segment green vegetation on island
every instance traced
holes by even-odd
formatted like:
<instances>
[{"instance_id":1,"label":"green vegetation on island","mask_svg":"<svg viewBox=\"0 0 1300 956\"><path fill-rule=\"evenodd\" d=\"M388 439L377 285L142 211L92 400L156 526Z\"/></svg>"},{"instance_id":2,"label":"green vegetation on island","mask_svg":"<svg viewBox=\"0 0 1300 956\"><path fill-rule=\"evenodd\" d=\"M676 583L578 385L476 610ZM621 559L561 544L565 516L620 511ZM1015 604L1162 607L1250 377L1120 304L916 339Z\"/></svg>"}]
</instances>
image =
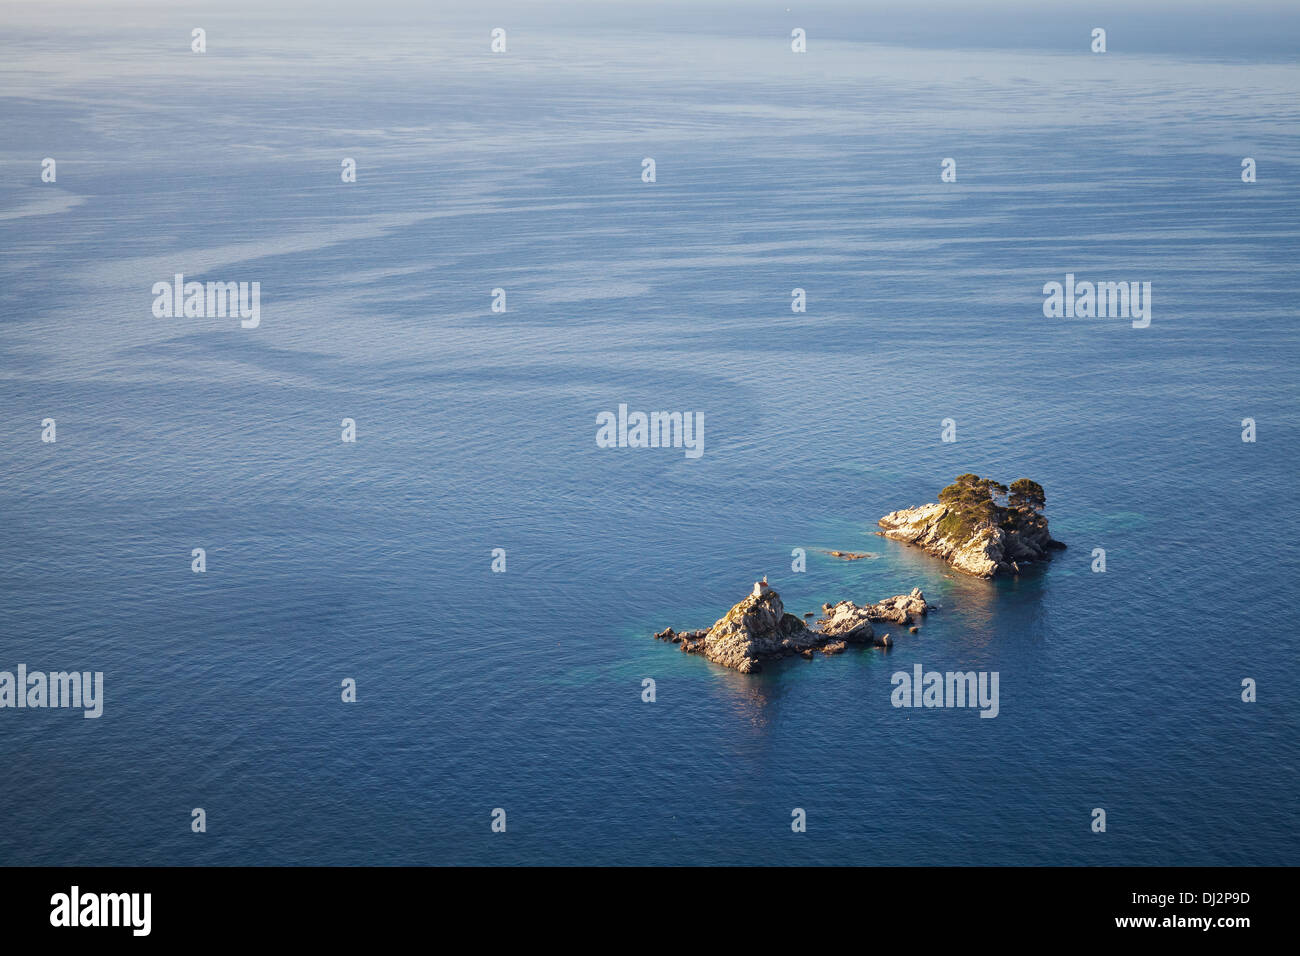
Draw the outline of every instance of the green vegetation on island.
<instances>
[{"instance_id":1,"label":"green vegetation on island","mask_svg":"<svg viewBox=\"0 0 1300 956\"><path fill-rule=\"evenodd\" d=\"M983 528L1000 528L1004 531L1019 534L1047 528L1044 515L1045 493L1041 485L1029 479L1017 479L1009 487L991 479L982 478L972 473L959 475L954 483L939 491L939 501L949 509L939 524L939 530L945 536L960 540L967 539Z\"/></svg>"}]
</instances>

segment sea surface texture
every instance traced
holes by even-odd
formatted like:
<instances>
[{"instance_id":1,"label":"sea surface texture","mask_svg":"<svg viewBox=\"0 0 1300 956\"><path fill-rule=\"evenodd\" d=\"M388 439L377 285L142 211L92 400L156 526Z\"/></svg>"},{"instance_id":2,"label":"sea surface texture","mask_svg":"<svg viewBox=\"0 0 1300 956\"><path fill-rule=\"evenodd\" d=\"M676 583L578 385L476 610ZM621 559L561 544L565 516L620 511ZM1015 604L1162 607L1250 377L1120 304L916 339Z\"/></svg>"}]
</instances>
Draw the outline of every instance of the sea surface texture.
<instances>
[{"instance_id":1,"label":"sea surface texture","mask_svg":"<svg viewBox=\"0 0 1300 956\"><path fill-rule=\"evenodd\" d=\"M700 5L344 8L133 4L4 8L0 31L0 669L103 671L103 712L0 708L0 864L1296 864L1300 763L1300 515L1295 487L1300 456L1300 81L1293 12L1265 6L1223 25L1194 6L920 17L869 5L796 10ZM662 627L707 628L765 575L795 615L844 599L867 603L920 587L937 609L914 636L888 624L896 645L782 662L743 676L651 638ZM881 514L927 502L960 472L1042 483L1053 534L1069 548L1019 577L983 582L873 532ZM914 668L998 673L1000 710L893 707L892 674ZM704 449L597 447L597 415L619 408L702 413ZM1151 319L1045 317L1044 284L1077 280L1151 283ZM229 317L155 317L153 284L192 281L260 282L260 325ZM1108 28L1108 52L1090 51L1097 25ZM874 553L846 562L820 549Z\"/></svg>"}]
</instances>

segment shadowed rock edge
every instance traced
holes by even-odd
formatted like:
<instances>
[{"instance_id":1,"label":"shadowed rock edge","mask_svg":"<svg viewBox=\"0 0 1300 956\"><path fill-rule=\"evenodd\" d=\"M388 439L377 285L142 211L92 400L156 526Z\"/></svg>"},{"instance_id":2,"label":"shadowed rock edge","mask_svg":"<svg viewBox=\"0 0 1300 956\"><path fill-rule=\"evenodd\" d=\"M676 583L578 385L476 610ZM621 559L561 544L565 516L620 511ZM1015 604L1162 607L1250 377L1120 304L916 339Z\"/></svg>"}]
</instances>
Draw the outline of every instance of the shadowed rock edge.
<instances>
[{"instance_id":1,"label":"shadowed rock edge","mask_svg":"<svg viewBox=\"0 0 1300 956\"><path fill-rule=\"evenodd\" d=\"M907 626L931 610L919 587L907 595L899 595L871 605L859 606L849 601L823 605L823 616L809 628L800 618L786 612L779 596L764 580L756 584L752 593L735 605L709 629L679 632L669 628L656 634L655 638L678 644L683 652L699 654L711 661L747 673L759 672L763 660L799 655L809 659L816 650L828 655L843 652L849 644L872 644L885 647L893 645L890 635L876 636L872 623L885 621Z\"/></svg>"}]
</instances>

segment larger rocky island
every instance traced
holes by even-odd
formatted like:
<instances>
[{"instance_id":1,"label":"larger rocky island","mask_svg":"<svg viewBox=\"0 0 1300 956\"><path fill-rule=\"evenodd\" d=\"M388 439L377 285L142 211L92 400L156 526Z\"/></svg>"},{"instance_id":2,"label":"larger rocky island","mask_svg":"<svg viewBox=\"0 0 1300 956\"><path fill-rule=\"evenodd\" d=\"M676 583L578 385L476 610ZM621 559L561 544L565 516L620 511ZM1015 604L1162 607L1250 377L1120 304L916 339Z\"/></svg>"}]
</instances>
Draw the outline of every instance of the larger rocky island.
<instances>
[{"instance_id":1,"label":"larger rocky island","mask_svg":"<svg viewBox=\"0 0 1300 956\"><path fill-rule=\"evenodd\" d=\"M759 671L763 660L799 655L810 659L816 650L828 655L843 652L849 644L872 644L887 647L893 642L887 633L877 638L872 623L885 621L910 626L930 609L920 589L873 604L859 606L849 601L823 605L823 617L810 627L799 618L787 612L777 592L768 586L765 579L755 584L753 591L710 628L683 632L668 628L656 634L656 638L678 644L683 652L699 654L716 663L747 673Z\"/></svg>"},{"instance_id":2,"label":"larger rocky island","mask_svg":"<svg viewBox=\"0 0 1300 956\"><path fill-rule=\"evenodd\" d=\"M1001 574L1019 574L1024 564L1045 559L1066 545L1052 539L1043 510L1046 502L1043 487L1030 479L1019 479L1008 486L967 473L939 493L939 502L896 511L882 517L877 524L885 530L876 533L914 545L948 562L958 571L988 579Z\"/></svg>"}]
</instances>

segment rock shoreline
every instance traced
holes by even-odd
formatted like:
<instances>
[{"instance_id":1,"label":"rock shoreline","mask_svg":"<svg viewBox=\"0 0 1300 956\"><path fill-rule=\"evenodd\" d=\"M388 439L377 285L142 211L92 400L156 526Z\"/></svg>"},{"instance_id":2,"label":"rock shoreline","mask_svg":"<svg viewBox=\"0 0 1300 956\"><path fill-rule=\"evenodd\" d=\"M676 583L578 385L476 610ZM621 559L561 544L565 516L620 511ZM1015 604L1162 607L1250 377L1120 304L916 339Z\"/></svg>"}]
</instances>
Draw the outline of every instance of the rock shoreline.
<instances>
[{"instance_id":1,"label":"rock shoreline","mask_svg":"<svg viewBox=\"0 0 1300 956\"><path fill-rule=\"evenodd\" d=\"M976 577L991 578L1001 574L1019 575L1024 565L1048 559L1053 552L1067 546L1052 538L1042 508L1044 498L1040 485L1022 479L1011 486L1012 496L1006 505L1001 505L990 491L1006 493L1009 489L974 475L963 475L940 495L948 500L895 511L880 518L878 535L920 547L927 552L946 561L956 570ZM1030 488L1017 495L1022 483Z\"/></svg>"},{"instance_id":2,"label":"rock shoreline","mask_svg":"<svg viewBox=\"0 0 1300 956\"><path fill-rule=\"evenodd\" d=\"M887 622L911 626L931 609L918 587L906 595L898 595L873 604L859 606L850 601L823 605L822 616L810 626L798 617L786 612L779 596L764 580L755 584L753 592L734 606L710 628L679 632L669 628L655 634L655 638L677 644L684 653L699 654L709 660L747 674L761 671L763 661L798 655L810 660L817 650L826 655L842 654L851 643L888 647L893 643L890 634L876 635L872 623Z\"/></svg>"},{"instance_id":3,"label":"rock shoreline","mask_svg":"<svg viewBox=\"0 0 1300 956\"><path fill-rule=\"evenodd\" d=\"M879 519L880 535L915 545L948 562L956 570L981 578L1020 573L1023 565L1045 559L1065 545L1051 537L1045 513L1046 494L1039 483L1022 477L1008 485L967 472L939 492L939 502L896 511ZM850 644L893 645L889 633L877 637L873 624L890 622L917 634L919 620L932 609L919 588L863 607L849 601L822 605L822 616L811 624L785 610L783 603L764 577L747 597L736 604L710 628L680 632L668 627L653 636L678 645L684 653L699 654L711 661L747 674L761 670L763 660L795 656L810 658L818 651L829 656L844 652ZM826 551L833 557L849 560L878 557L872 552Z\"/></svg>"}]
</instances>

